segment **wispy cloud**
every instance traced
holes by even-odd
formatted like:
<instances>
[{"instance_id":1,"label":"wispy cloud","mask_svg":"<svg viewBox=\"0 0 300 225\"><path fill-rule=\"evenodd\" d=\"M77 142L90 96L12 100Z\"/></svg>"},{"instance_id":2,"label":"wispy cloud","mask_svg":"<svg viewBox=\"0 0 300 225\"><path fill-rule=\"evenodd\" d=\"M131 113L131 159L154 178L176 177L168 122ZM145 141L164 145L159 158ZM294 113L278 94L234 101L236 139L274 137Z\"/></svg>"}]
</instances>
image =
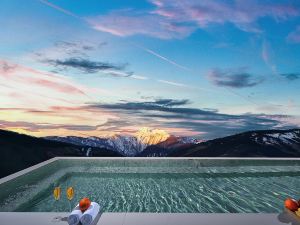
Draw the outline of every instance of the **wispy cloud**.
<instances>
[{"instance_id":1,"label":"wispy cloud","mask_svg":"<svg viewBox=\"0 0 300 225\"><path fill-rule=\"evenodd\" d=\"M257 1L246 2L244 1L212 1L208 0L200 1L195 0L182 2L178 0L151 0L158 8L153 12L176 21L186 21L184 22L193 21L202 29L211 24L218 24L231 23L240 29L249 32L261 32L261 30L257 24L257 20L264 17L270 17L279 20L283 20L299 15L299 8L297 8L297 4L292 5L267 2L262 3Z\"/></svg>"},{"instance_id":2,"label":"wispy cloud","mask_svg":"<svg viewBox=\"0 0 300 225\"><path fill-rule=\"evenodd\" d=\"M229 69L225 70L215 69L211 71L208 75L208 77L215 85L223 87L240 88L251 87L255 86L259 84L264 80L256 78L255 78L244 69L246 68L240 68L236 69Z\"/></svg>"},{"instance_id":3,"label":"wispy cloud","mask_svg":"<svg viewBox=\"0 0 300 225\"><path fill-rule=\"evenodd\" d=\"M140 34L159 38L164 39L181 38L185 37L190 34L195 30L195 26L187 24L173 23L172 21L168 21L163 17L154 13L148 12L141 12L134 10L127 10L123 10L113 11L105 15L101 15L93 17L87 17L86 20L90 25L90 26L96 30L110 33L117 36L122 36L122 37Z\"/></svg>"},{"instance_id":4,"label":"wispy cloud","mask_svg":"<svg viewBox=\"0 0 300 225\"><path fill-rule=\"evenodd\" d=\"M0 60L0 77L7 79L7 84L10 81L19 82L30 85L36 85L42 87L51 89L59 92L66 93L83 95L87 95L83 90L74 84L72 84L68 78L64 78L61 76L55 75L51 73L36 70L32 68L27 67L13 63L4 60Z\"/></svg>"},{"instance_id":5,"label":"wispy cloud","mask_svg":"<svg viewBox=\"0 0 300 225\"><path fill-rule=\"evenodd\" d=\"M91 54L104 47L107 43L105 42L90 42L82 40L77 40L79 41L60 41L54 42L53 46L52 46L42 49L30 54L29 56L38 61L42 61L48 59L55 59L76 58L83 58L87 57Z\"/></svg>"},{"instance_id":6,"label":"wispy cloud","mask_svg":"<svg viewBox=\"0 0 300 225\"><path fill-rule=\"evenodd\" d=\"M193 0L183 2L179 0L149 0L156 8L153 10L143 11L128 9L113 11L105 15L101 15L83 18L68 10L46 0L38 0L42 3L69 16L85 21L93 28L97 30L119 36L128 36L140 34L164 39L183 38L188 36L198 29L204 29L211 24L221 24L230 23L234 25L239 29L248 32L261 33L262 31L257 22L260 18L268 17L277 21L286 20L300 15L300 8L296 1L292 1L288 4L284 4L269 2L262 3L257 1L246 2L242 1L225 2L205 0L201 1ZM288 36L290 40L298 42L298 34L292 33ZM294 32L298 33L299 28Z\"/></svg>"},{"instance_id":7,"label":"wispy cloud","mask_svg":"<svg viewBox=\"0 0 300 225\"><path fill-rule=\"evenodd\" d=\"M91 52L96 50L99 49L107 44L106 42L94 43L86 43L82 41L73 42L65 41L61 41L54 43L54 47L53 51L58 51L59 53L71 56L77 55L75 56L87 56L87 52ZM42 53L38 53L38 55L42 55Z\"/></svg>"},{"instance_id":8,"label":"wispy cloud","mask_svg":"<svg viewBox=\"0 0 300 225\"><path fill-rule=\"evenodd\" d=\"M107 14L93 17L88 17L86 20L94 29L120 36L129 36L139 34L151 36L164 39L181 38L189 36L193 32L198 29L203 29L212 24L221 24L230 23L234 25L239 29L248 32L262 33L262 31L258 24L260 18L268 17L277 20L285 20L292 17L298 16L300 12L298 4L284 4L269 2L262 3L255 1L248 2L242 1L217 1L205 0L201 1L193 0L188 1L172 0L151 0L150 2L155 6L155 10L146 11L120 10L111 12Z\"/></svg>"}]
</instances>

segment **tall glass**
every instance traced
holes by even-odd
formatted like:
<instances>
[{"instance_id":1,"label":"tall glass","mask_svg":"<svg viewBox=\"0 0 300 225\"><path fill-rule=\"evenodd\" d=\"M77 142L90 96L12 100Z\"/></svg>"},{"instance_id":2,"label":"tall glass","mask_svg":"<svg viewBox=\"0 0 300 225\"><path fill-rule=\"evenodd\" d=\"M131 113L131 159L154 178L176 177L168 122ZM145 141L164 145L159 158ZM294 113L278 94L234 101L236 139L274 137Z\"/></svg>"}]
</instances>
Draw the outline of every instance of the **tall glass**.
<instances>
[{"instance_id":1,"label":"tall glass","mask_svg":"<svg viewBox=\"0 0 300 225\"><path fill-rule=\"evenodd\" d=\"M55 204L57 207L57 203L61 196L61 189L58 185L58 187L55 187L53 191L53 196L55 200ZM53 222L56 222L61 221L62 217L60 216L56 216L55 218L54 216ZM56 211L58 211L57 209Z\"/></svg>"},{"instance_id":2,"label":"tall glass","mask_svg":"<svg viewBox=\"0 0 300 225\"><path fill-rule=\"evenodd\" d=\"M72 211L71 202L74 197L75 191L74 193L74 188L72 187L68 187L66 193L67 197L69 201L70 211Z\"/></svg>"},{"instance_id":3,"label":"tall glass","mask_svg":"<svg viewBox=\"0 0 300 225\"><path fill-rule=\"evenodd\" d=\"M55 187L53 193L54 198L57 202L60 198L61 196L61 188L59 187Z\"/></svg>"}]
</instances>

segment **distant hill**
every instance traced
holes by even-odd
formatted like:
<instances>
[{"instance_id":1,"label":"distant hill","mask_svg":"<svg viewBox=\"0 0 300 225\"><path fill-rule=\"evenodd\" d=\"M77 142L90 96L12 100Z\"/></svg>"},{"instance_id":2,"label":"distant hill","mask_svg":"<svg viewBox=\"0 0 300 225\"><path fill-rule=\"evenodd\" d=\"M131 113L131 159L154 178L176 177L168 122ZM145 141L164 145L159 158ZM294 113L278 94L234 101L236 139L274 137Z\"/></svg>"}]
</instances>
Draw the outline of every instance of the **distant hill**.
<instances>
[{"instance_id":1,"label":"distant hill","mask_svg":"<svg viewBox=\"0 0 300 225\"><path fill-rule=\"evenodd\" d=\"M300 157L300 129L293 129L289 130L270 130L252 131L239 134L217 139L212 140L200 143L191 147L178 149L170 153L169 156L180 157Z\"/></svg>"},{"instance_id":2,"label":"distant hill","mask_svg":"<svg viewBox=\"0 0 300 225\"><path fill-rule=\"evenodd\" d=\"M1 153L0 162L0 177L3 177L36 164L49 159L56 156L86 156L87 154L90 156L99 156L106 157L123 156L116 152L112 151L102 148L84 148L84 147L66 143L48 140L42 138L38 138L13 132L2 130L0 130L0 149Z\"/></svg>"}]
</instances>

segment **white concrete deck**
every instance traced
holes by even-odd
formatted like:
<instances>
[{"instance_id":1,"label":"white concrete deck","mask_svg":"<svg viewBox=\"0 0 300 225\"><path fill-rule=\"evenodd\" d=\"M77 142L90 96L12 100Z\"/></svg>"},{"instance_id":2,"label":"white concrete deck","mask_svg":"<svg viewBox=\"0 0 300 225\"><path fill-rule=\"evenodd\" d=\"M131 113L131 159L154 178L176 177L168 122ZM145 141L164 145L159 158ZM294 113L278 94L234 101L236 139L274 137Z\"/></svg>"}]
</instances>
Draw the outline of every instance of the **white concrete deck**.
<instances>
[{"instance_id":1,"label":"white concrete deck","mask_svg":"<svg viewBox=\"0 0 300 225\"><path fill-rule=\"evenodd\" d=\"M293 215L287 212L284 212L280 214L258 214L254 213L244 214L225 214L220 213L216 214L212 213L211 214L177 213L103 213L98 221L95 225L169 225L281 225L285 224L298 225L300 224L300 219ZM66 220L68 213L37 213L15 212L0 212L0 224L3 225L68 225ZM58 216L62 217L62 221L55 221L54 218Z\"/></svg>"}]
</instances>

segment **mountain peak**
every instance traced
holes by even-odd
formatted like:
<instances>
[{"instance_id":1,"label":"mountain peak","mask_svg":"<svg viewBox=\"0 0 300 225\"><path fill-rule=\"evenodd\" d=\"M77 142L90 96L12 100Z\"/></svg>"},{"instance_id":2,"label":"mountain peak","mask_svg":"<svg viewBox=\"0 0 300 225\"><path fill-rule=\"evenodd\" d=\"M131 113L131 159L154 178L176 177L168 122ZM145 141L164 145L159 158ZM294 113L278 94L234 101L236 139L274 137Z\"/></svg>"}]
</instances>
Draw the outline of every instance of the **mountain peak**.
<instances>
[{"instance_id":1,"label":"mountain peak","mask_svg":"<svg viewBox=\"0 0 300 225\"><path fill-rule=\"evenodd\" d=\"M149 145L154 145L162 142L168 139L171 136L166 131L158 129L153 129L146 127L144 127L142 128L136 132L134 136L138 139L141 143Z\"/></svg>"}]
</instances>

